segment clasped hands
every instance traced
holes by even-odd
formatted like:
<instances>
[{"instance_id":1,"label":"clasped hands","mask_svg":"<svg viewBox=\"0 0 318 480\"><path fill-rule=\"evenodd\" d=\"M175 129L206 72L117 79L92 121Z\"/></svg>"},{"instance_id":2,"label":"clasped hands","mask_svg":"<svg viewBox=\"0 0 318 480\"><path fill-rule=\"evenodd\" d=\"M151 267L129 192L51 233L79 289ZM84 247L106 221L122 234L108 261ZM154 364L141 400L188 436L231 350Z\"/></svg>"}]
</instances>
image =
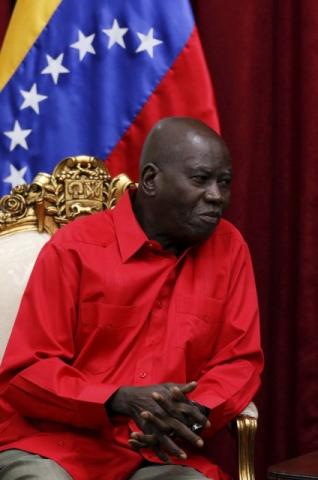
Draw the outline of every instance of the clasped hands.
<instances>
[{"instance_id":1,"label":"clasped hands","mask_svg":"<svg viewBox=\"0 0 318 480\"><path fill-rule=\"evenodd\" d=\"M147 447L152 449L159 459L166 463L170 463L170 455L183 459L187 458L185 451L177 445L178 438L198 447L203 447L203 439L190 428L194 425L200 425L204 428L210 427L210 423L198 404L189 400L186 395L196 389L196 381L185 384L168 383L143 387L122 387L115 393L107 403L107 410L113 414L126 415L133 419L142 432L132 432L129 441L130 446L137 450Z\"/></svg>"}]
</instances>

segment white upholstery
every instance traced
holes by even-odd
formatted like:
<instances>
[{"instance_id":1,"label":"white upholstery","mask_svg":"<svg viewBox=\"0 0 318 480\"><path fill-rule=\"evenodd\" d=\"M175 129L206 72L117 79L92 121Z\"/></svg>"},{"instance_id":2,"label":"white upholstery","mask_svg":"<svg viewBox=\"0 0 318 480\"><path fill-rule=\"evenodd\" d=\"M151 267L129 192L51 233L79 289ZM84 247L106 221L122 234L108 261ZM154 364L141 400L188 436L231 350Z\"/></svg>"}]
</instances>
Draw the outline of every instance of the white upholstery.
<instances>
[{"instance_id":1,"label":"white upholstery","mask_svg":"<svg viewBox=\"0 0 318 480\"><path fill-rule=\"evenodd\" d=\"M51 237L47 234L34 231L24 231L0 237L0 277L1 281L0 285L0 362L1 360L9 338L12 328L19 306L22 295L36 258L41 248L47 241Z\"/></svg>"},{"instance_id":2,"label":"white upholstery","mask_svg":"<svg viewBox=\"0 0 318 480\"><path fill-rule=\"evenodd\" d=\"M258 410L254 402L250 402L246 408L242 411L240 415L242 415L258 419Z\"/></svg>"}]
</instances>

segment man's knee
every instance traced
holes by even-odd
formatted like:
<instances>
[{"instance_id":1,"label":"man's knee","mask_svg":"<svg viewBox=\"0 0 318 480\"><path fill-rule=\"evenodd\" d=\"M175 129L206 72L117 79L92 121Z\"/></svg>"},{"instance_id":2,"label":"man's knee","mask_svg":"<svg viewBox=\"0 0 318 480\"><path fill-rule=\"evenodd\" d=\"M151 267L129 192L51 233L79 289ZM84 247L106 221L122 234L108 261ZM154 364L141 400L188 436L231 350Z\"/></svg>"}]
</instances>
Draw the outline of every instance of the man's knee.
<instances>
[{"instance_id":1,"label":"man's knee","mask_svg":"<svg viewBox=\"0 0 318 480\"><path fill-rule=\"evenodd\" d=\"M44 478L58 480L72 480L68 473L55 462L49 459L41 457L41 456L20 450L14 449L0 452L0 480L17 480L27 478L30 480L39 480Z\"/></svg>"},{"instance_id":2,"label":"man's knee","mask_svg":"<svg viewBox=\"0 0 318 480\"><path fill-rule=\"evenodd\" d=\"M209 480L204 475L192 468L178 465L152 465L150 466L143 467L136 471L134 475L129 480L194 480Z\"/></svg>"}]
</instances>

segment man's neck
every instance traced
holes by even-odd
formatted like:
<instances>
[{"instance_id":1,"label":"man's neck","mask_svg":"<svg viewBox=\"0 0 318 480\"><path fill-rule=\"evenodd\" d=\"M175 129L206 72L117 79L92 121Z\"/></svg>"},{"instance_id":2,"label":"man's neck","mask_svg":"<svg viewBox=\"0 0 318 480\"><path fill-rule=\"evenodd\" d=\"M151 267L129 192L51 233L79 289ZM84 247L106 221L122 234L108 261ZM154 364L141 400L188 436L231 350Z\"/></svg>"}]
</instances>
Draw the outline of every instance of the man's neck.
<instances>
[{"instance_id":1,"label":"man's neck","mask_svg":"<svg viewBox=\"0 0 318 480\"><path fill-rule=\"evenodd\" d=\"M156 221L154 213L150 211L144 207L144 202L141 201L137 193L136 195L132 200L132 205L133 211L138 222L145 233L150 240L157 241L162 247L166 251L172 252L176 256L180 256L184 251L187 247L183 245L179 242L177 242L172 239L163 232L159 232L157 228Z\"/></svg>"}]
</instances>

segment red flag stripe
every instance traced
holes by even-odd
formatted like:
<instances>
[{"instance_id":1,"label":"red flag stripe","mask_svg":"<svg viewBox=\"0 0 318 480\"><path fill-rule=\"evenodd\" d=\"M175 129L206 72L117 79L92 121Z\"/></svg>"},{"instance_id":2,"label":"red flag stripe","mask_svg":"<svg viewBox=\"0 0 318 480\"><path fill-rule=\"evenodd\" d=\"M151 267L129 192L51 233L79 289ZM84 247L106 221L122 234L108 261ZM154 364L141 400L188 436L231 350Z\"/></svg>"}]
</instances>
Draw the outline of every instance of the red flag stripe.
<instances>
[{"instance_id":1,"label":"red flag stripe","mask_svg":"<svg viewBox=\"0 0 318 480\"><path fill-rule=\"evenodd\" d=\"M149 99L113 150L107 159L107 166L113 176L123 172L127 174L134 180L138 180L138 163L143 143L149 131L158 120L164 117L176 115L181 116L189 116L200 119L219 132L219 124L213 91L208 71L206 65L197 29L195 28L184 48L172 66L152 94Z\"/></svg>"}]
</instances>

